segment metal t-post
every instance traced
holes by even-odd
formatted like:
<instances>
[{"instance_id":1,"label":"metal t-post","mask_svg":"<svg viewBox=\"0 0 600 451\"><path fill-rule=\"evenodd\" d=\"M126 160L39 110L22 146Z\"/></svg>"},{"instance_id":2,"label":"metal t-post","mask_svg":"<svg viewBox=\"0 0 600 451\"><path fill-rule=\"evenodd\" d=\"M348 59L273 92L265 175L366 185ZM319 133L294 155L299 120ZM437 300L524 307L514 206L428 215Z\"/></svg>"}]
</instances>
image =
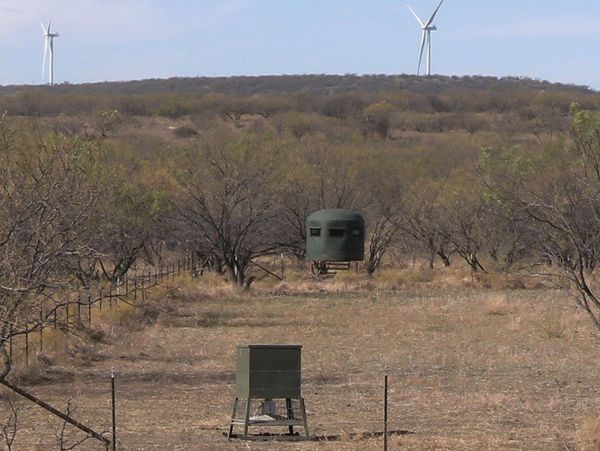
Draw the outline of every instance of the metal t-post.
<instances>
[{"instance_id":1,"label":"metal t-post","mask_svg":"<svg viewBox=\"0 0 600 451\"><path fill-rule=\"evenodd\" d=\"M116 431L116 407L115 384L115 379L114 366L111 370L111 391L112 405L111 403L112 409L112 450L115 451L117 450Z\"/></svg>"},{"instance_id":2,"label":"metal t-post","mask_svg":"<svg viewBox=\"0 0 600 451\"><path fill-rule=\"evenodd\" d=\"M384 381L384 451L387 451L388 447L388 376L389 375L385 374Z\"/></svg>"}]
</instances>

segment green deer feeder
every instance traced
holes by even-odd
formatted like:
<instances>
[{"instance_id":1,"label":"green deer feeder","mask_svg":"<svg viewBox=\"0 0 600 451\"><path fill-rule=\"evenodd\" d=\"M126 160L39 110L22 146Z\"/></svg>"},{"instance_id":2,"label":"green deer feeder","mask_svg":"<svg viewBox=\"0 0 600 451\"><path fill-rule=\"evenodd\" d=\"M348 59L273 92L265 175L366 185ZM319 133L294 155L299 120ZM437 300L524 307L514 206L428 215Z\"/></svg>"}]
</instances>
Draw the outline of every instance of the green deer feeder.
<instances>
[{"instance_id":1,"label":"green deer feeder","mask_svg":"<svg viewBox=\"0 0 600 451\"><path fill-rule=\"evenodd\" d=\"M257 437L286 438L296 437L294 433L294 426L304 427L305 437L309 437L305 405L301 393L301 346L284 344L257 344L237 347L236 393L228 438L256 439ZM274 427L272 426L288 427L288 434L283 436L249 435L249 427ZM234 435L234 426L243 426L243 435Z\"/></svg>"}]
</instances>

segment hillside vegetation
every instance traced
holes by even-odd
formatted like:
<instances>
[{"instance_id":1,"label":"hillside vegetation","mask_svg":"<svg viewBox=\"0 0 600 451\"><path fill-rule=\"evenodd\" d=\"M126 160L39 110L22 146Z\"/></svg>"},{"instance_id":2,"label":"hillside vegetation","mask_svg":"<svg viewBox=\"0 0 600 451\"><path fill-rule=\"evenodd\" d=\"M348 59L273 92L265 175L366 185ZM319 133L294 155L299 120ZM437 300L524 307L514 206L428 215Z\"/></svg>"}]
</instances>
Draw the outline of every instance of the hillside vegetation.
<instances>
[{"instance_id":1,"label":"hillside vegetation","mask_svg":"<svg viewBox=\"0 0 600 451\"><path fill-rule=\"evenodd\" d=\"M331 306L331 318L347 318L333 330L330 323L299 322L294 335L309 328L317 341L326 329L345 336L339 346L355 345L359 312L365 309L374 324L412 314L421 341L396 358L411 365L395 365L408 384L433 371L455 388L473 381L462 363L483 381L471 411L476 413L515 404L504 392L487 398L488 386L504 368L498 360L461 361L463 343L455 342L457 352L439 352L421 367L413 361L432 337L451 344L449 332L463 330L464 313L474 311L470 303L473 287L544 290L539 299L524 291L522 306L505 300L477 307L488 316L471 319L478 337L454 336L495 347L496 322L530 340L539 328L549 336L533 340L527 352L510 336L503 337L509 364L502 387L512 391L517 373L539 388L556 381L557 394L529 398L531 419L541 420L534 410L555 402L568 425L580 424L577 409L592 411L589 395L579 393L565 368L578 364L577 380L589 370L574 347L560 372L549 361L538 362L538 348L551 355L546 339L564 339L590 354L600 322L600 300L595 268L600 258L600 94L585 88L518 79L392 76L313 76L178 79L52 87L3 87L0 92L0 277L0 382L15 374L12 343L23 344L32 333L81 342L95 339L95 352L111 340L108 352L118 352L118 316L136 312L125 323L141 341L122 354L125 358L152 359L137 349L145 343L158 360L173 353L161 344L156 322L164 321L174 344L190 346L176 331L185 326L190 339L206 336L208 328L221 327L200 372L218 362L217 380L233 347L226 335L243 326L235 318L240 298L258 304L268 296L274 319L280 320L275 305L285 300L316 317L312 293L337 292L344 300L340 310ZM305 274L305 217L321 208L345 208L362 212L367 222L366 256L355 288L344 288L344 275L328 282ZM427 295L444 306L448 287L458 288L457 316L441 316L430 324L421 316L422 296L396 318L387 315L402 297L411 297L411 289L449 278L460 273L456 283L441 282ZM179 276L182 261L192 277L189 297L175 281L148 311L144 288L167 264ZM352 371L375 387L374 375L355 371L372 363L366 353L348 368L330 368L332 381L344 382ZM512 445L500 435L506 428L496 424L497 440L484 439L484 426L469 445L475 448ZM562 297L570 291L579 306L575 319L567 321ZM270 286L258 264L276 274L296 274L278 286ZM114 314L101 311L105 295L124 301ZM433 437L430 445L460 446L461 437ZM555 375L542 381L529 373L528 361ZM534 319L548 308L540 299L552 293L552 319ZM219 296L193 290L217 278ZM400 339L391 323L382 330L377 341ZM574 431L561 430L557 442L575 443ZM516 442L529 444L530 428L517 433ZM326 377L315 369L325 362L314 356L313 378ZM566 393L580 398L575 407L562 399ZM95 332L91 317L100 318L105 329ZM257 324L269 324L267 306ZM360 298L357 308L346 301L354 295ZM459 405L450 397L443 398L444 406ZM288 339L277 332L266 336L275 340ZM433 423L436 429L448 416L443 414ZM217 306L223 299L230 301L221 312ZM425 416L415 428L430 424ZM549 436L537 430L531 437ZM435 398L426 400L434 411ZM75 346L69 358L78 359ZM87 308L89 324L82 323Z\"/></svg>"}]
</instances>

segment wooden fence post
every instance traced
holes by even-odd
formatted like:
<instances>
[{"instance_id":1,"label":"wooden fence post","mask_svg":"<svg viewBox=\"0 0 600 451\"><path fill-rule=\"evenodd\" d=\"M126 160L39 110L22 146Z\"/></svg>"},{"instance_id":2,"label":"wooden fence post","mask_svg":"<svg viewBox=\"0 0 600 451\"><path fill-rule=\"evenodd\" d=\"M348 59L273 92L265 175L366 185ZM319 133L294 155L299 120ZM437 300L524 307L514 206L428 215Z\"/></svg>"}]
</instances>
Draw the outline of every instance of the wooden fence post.
<instances>
[{"instance_id":1,"label":"wooden fence post","mask_svg":"<svg viewBox=\"0 0 600 451\"><path fill-rule=\"evenodd\" d=\"M40 324L39 325L40 329L39 334L39 351L43 353L43 331L44 327L43 322L44 322L43 313L43 306L40 306L40 315L39 320Z\"/></svg>"},{"instance_id":2,"label":"wooden fence post","mask_svg":"<svg viewBox=\"0 0 600 451\"><path fill-rule=\"evenodd\" d=\"M27 323L25 326L26 331L25 332L25 364L28 365L29 365L29 331L27 330L29 326Z\"/></svg>"},{"instance_id":3,"label":"wooden fence post","mask_svg":"<svg viewBox=\"0 0 600 451\"><path fill-rule=\"evenodd\" d=\"M13 353L13 328L11 324L10 330L9 347L9 356L12 361Z\"/></svg>"}]
</instances>

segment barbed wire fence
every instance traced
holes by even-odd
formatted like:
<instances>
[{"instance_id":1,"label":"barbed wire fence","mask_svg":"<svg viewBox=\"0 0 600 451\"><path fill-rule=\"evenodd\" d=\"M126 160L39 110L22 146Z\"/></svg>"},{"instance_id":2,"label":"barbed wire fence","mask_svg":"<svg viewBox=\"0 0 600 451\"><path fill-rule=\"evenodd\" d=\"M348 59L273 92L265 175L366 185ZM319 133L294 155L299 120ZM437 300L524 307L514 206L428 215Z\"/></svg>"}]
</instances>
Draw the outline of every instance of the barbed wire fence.
<instances>
[{"instance_id":1,"label":"barbed wire fence","mask_svg":"<svg viewBox=\"0 0 600 451\"><path fill-rule=\"evenodd\" d=\"M13 366L30 365L36 354L44 353L50 341L57 345L58 340L55 336L50 340L47 331L51 330L64 335L68 341L70 333L77 328L86 327L90 328L103 311L116 309L122 302L137 307L145 305L148 290L154 289L166 280L175 281L177 277L188 274L192 277L202 276L202 262L190 254L170 262L142 268L134 267L115 283L105 278L98 280L97 286L86 290L77 290L65 296L63 301L55 301L43 300L30 306L19 321L9 327L8 351Z\"/></svg>"},{"instance_id":2,"label":"barbed wire fence","mask_svg":"<svg viewBox=\"0 0 600 451\"><path fill-rule=\"evenodd\" d=\"M61 334L67 339L65 344L68 348L69 335L76 329L84 327L91 328L95 319L105 311L118 307L121 302L137 307L143 306L146 302L147 292L166 280L175 281L177 277L187 274L193 278L201 277L210 265L210 253L203 258L188 252L183 258L174 259L169 262L145 266L140 268L135 265L121 278L115 282L106 277L99 277L95 287L75 290L65 295L63 301L48 299L32 303L24 313L17 323L10 325L8 336L8 350L13 366L28 365L33 362L33 357L47 350L47 342L52 341L56 347L58 340L54 335L50 341L46 331L51 330ZM282 281L285 273L285 267L282 253L279 264L281 276L255 261L250 262L267 275Z\"/></svg>"}]
</instances>

